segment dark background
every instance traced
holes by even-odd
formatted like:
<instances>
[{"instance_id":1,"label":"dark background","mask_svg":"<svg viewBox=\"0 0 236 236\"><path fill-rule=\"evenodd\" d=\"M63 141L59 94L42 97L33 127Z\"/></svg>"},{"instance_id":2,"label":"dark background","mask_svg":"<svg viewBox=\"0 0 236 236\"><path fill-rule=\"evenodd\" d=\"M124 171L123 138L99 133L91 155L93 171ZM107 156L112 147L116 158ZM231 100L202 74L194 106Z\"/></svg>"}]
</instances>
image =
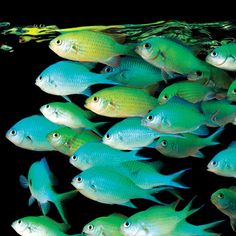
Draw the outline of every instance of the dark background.
<instances>
[{"instance_id":1,"label":"dark background","mask_svg":"<svg viewBox=\"0 0 236 236\"><path fill-rule=\"evenodd\" d=\"M20 187L18 179L20 174L27 175L31 164L45 156L51 170L58 178L60 184L57 188L58 192L64 192L74 188L70 185L71 179L79 172L67 162L69 158L57 152L34 152L16 147L5 138L6 131L19 120L30 115L39 113L39 107L46 103L56 101L64 101L59 97L55 97L41 91L34 83L37 76L47 67L60 59L47 47L47 43L41 43L17 44L17 38L10 37L15 46L15 52L11 53L0 51L1 91L1 113L0 127L1 159L1 194L3 198L1 202L2 230L3 235L17 235L10 226L13 221L24 216L35 215L40 215L41 213L36 203L28 208L29 191ZM206 158L202 160L195 158L189 158L181 160L164 158L154 150L147 150L141 151L142 154L160 158L166 162L166 168L162 171L169 173L189 167L193 168L185 176L183 182L192 187L190 190L181 191L184 201L180 204L180 208L184 206L195 196L194 206L198 207L205 204L201 210L188 219L190 223L197 224L203 224L222 219L227 220L217 228L217 232L227 235L233 234L227 217L219 212L210 202L210 197L213 192L222 187L228 187L234 184L236 179L220 177L206 171L206 165L217 152L225 148L234 138L236 128L231 125L227 125L220 139L220 145L203 149ZM24 16L26 15L16 16L9 14L2 14L0 22L9 21L12 25L55 24L60 28L89 25L102 25L138 23L147 23L165 19L171 19L184 20L188 22L199 22L221 20L232 20L233 18L222 9L219 15L209 11L202 12L203 7L198 6L199 11L194 14L190 11L171 13L167 10L157 9L156 15L149 11L152 7L146 2L136 14L129 9L125 9L116 14L112 14L112 4L103 6L108 10L96 16L89 14L80 14L62 15L59 11L56 17L50 14L38 15ZM107 215L114 212L118 212L129 216L138 211L124 207L101 204L88 199L79 194L75 198L67 203L69 221L72 226L70 234L81 232L83 225L97 217ZM153 205L153 202L134 200L139 210L143 210ZM52 206L48 216L60 222L57 210ZM84 96L73 97L76 103L83 104Z\"/></svg>"}]
</instances>

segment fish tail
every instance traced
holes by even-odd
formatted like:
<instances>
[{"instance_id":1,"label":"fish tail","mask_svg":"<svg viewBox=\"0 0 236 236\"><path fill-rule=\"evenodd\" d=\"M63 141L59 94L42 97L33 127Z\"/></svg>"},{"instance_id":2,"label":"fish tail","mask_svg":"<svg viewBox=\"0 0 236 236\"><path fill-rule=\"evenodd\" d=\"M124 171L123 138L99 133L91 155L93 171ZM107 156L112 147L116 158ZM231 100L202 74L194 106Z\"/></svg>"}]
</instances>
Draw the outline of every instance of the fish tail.
<instances>
[{"instance_id":1,"label":"fish tail","mask_svg":"<svg viewBox=\"0 0 236 236\"><path fill-rule=\"evenodd\" d=\"M68 223L66 215L66 212L64 208L64 205L63 205L65 201L70 199L74 197L78 192L77 190L73 190L65 193L60 194L56 194L54 200L55 201L53 201L62 219L65 224L69 224Z\"/></svg>"},{"instance_id":2,"label":"fish tail","mask_svg":"<svg viewBox=\"0 0 236 236\"><path fill-rule=\"evenodd\" d=\"M182 183L180 182L182 181L180 181L182 177L185 172L191 169L192 168L188 168L183 170L182 170L167 176L169 180L168 183L168 185L174 187L178 188L182 188L186 189L191 188L187 186Z\"/></svg>"},{"instance_id":3,"label":"fish tail","mask_svg":"<svg viewBox=\"0 0 236 236\"><path fill-rule=\"evenodd\" d=\"M208 145L207 146L217 145L221 143L220 142L216 141L219 136L220 136L224 129L224 127L220 127L218 130L211 135L205 139L204 138L204 143Z\"/></svg>"},{"instance_id":4,"label":"fish tail","mask_svg":"<svg viewBox=\"0 0 236 236\"><path fill-rule=\"evenodd\" d=\"M135 49L138 44L136 43L128 43L124 45L126 46L125 49L125 53L123 54L135 57L138 57L138 55L135 51Z\"/></svg>"},{"instance_id":5,"label":"fish tail","mask_svg":"<svg viewBox=\"0 0 236 236\"><path fill-rule=\"evenodd\" d=\"M109 122L96 122L98 123L93 123L92 131L101 137L103 136L98 129L100 127L108 123Z\"/></svg>"},{"instance_id":6,"label":"fish tail","mask_svg":"<svg viewBox=\"0 0 236 236\"><path fill-rule=\"evenodd\" d=\"M206 224L201 225L197 226L202 230L200 231L211 231L212 229L213 228L217 226L223 222L224 222L224 220L221 220L213 222ZM217 235L219 234L215 234L213 235Z\"/></svg>"},{"instance_id":7,"label":"fish tail","mask_svg":"<svg viewBox=\"0 0 236 236\"><path fill-rule=\"evenodd\" d=\"M137 154L139 150L138 148L137 150L133 150L129 152L127 152L127 156L128 155L130 160L145 161L152 159L149 157L145 157L137 155Z\"/></svg>"}]
</instances>

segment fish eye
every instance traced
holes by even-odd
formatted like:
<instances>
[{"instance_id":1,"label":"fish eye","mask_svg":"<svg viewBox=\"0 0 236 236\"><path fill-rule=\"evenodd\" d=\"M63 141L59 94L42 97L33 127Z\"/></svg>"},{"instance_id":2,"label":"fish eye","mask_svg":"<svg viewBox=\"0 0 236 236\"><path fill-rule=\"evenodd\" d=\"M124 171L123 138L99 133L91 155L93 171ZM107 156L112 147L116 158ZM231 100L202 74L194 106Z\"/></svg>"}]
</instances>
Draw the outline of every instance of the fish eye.
<instances>
[{"instance_id":1,"label":"fish eye","mask_svg":"<svg viewBox=\"0 0 236 236\"><path fill-rule=\"evenodd\" d=\"M59 38L56 42L56 43L58 46L62 44L62 40L59 40Z\"/></svg>"},{"instance_id":2,"label":"fish eye","mask_svg":"<svg viewBox=\"0 0 236 236\"><path fill-rule=\"evenodd\" d=\"M150 114L147 118L147 120L151 121L152 119L153 121L153 116L151 115Z\"/></svg>"},{"instance_id":3,"label":"fish eye","mask_svg":"<svg viewBox=\"0 0 236 236\"><path fill-rule=\"evenodd\" d=\"M98 97L94 96L96 97L93 97L93 101L96 102L99 100Z\"/></svg>"},{"instance_id":4,"label":"fish eye","mask_svg":"<svg viewBox=\"0 0 236 236\"><path fill-rule=\"evenodd\" d=\"M50 107L49 103L48 105L47 103L46 108L49 109Z\"/></svg>"},{"instance_id":5,"label":"fish eye","mask_svg":"<svg viewBox=\"0 0 236 236\"><path fill-rule=\"evenodd\" d=\"M53 137L56 138L58 138L60 135L57 133L53 133Z\"/></svg>"},{"instance_id":6,"label":"fish eye","mask_svg":"<svg viewBox=\"0 0 236 236\"><path fill-rule=\"evenodd\" d=\"M151 48L151 44L150 43L146 43L142 46L146 49L147 49Z\"/></svg>"},{"instance_id":7,"label":"fish eye","mask_svg":"<svg viewBox=\"0 0 236 236\"><path fill-rule=\"evenodd\" d=\"M112 68L108 66L105 68L105 72L108 72L106 73L111 72L112 72Z\"/></svg>"},{"instance_id":8,"label":"fish eye","mask_svg":"<svg viewBox=\"0 0 236 236\"><path fill-rule=\"evenodd\" d=\"M131 225L129 221L127 221L124 223L124 227L126 227L126 228L130 226Z\"/></svg>"},{"instance_id":9,"label":"fish eye","mask_svg":"<svg viewBox=\"0 0 236 236\"><path fill-rule=\"evenodd\" d=\"M18 220L17 223L20 224L23 222L20 220Z\"/></svg>"},{"instance_id":10,"label":"fish eye","mask_svg":"<svg viewBox=\"0 0 236 236\"><path fill-rule=\"evenodd\" d=\"M232 92L234 94L236 94L236 89L233 89Z\"/></svg>"},{"instance_id":11,"label":"fish eye","mask_svg":"<svg viewBox=\"0 0 236 236\"><path fill-rule=\"evenodd\" d=\"M202 76L203 72L202 74L202 71L198 71L200 70L196 71L196 75L199 77Z\"/></svg>"},{"instance_id":12,"label":"fish eye","mask_svg":"<svg viewBox=\"0 0 236 236\"><path fill-rule=\"evenodd\" d=\"M218 196L219 198L223 199L224 198L224 194L223 193L219 193Z\"/></svg>"},{"instance_id":13,"label":"fish eye","mask_svg":"<svg viewBox=\"0 0 236 236\"><path fill-rule=\"evenodd\" d=\"M169 99L168 98L168 95L164 95L163 98L165 100Z\"/></svg>"},{"instance_id":14,"label":"fish eye","mask_svg":"<svg viewBox=\"0 0 236 236\"><path fill-rule=\"evenodd\" d=\"M17 131L15 130L11 130L10 133L13 137L14 136L17 134Z\"/></svg>"},{"instance_id":15,"label":"fish eye","mask_svg":"<svg viewBox=\"0 0 236 236\"><path fill-rule=\"evenodd\" d=\"M212 161L212 165L215 166L217 166L217 162L216 161Z\"/></svg>"},{"instance_id":16,"label":"fish eye","mask_svg":"<svg viewBox=\"0 0 236 236\"><path fill-rule=\"evenodd\" d=\"M82 179L83 178L79 177L75 180L80 183L82 182Z\"/></svg>"},{"instance_id":17,"label":"fish eye","mask_svg":"<svg viewBox=\"0 0 236 236\"><path fill-rule=\"evenodd\" d=\"M109 140L111 137L111 135L110 134L106 134L105 137L105 138Z\"/></svg>"},{"instance_id":18,"label":"fish eye","mask_svg":"<svg viewBox=\"0 0 236 236\"><path fill-rule=\"evenodd\" d=\"M39 76L38 79L40 81L42 81L43 77L41 76Z\"/></svg>"},{"instance_id":19,"label":"fish eye","mask_svg":"<svg viewBox=\"0 0 236 236\"><path fill-rule=\"evenodd\" d=\"M77 156L75 155L74 155L70 158L72 158L72 160L76 161L77 160Z\"/></svg>"},{"instance_id":20,"label":"fish eye","mask_svg":"<svg viewBox=\"0 0 236 236\"><path fill-rule=\"evenodd\" d=\"M88 225L88 230L93 231L94 227L93 225Z\"/></svg>"},{"instance_id":21,"label":"fish eye","mask_svg":"<svg viewBox=\"0 0 236 236\"><path fill-rule=\"evenodd\" d=\"M217 52L213 51L212 51L211 55L212 57L216 57L218 55Z\"/></svg>"},{"instance_id":22,"label":"fish eye","mask_svg":"<svg viewBox=\"0 0 236 236\"><path fill-rule=\"evenodd\" d=\"M167 141L165 140L164 139L161 143L161 145L165 147L166 145L167 147Z\"/></svg>"}]
</instances>

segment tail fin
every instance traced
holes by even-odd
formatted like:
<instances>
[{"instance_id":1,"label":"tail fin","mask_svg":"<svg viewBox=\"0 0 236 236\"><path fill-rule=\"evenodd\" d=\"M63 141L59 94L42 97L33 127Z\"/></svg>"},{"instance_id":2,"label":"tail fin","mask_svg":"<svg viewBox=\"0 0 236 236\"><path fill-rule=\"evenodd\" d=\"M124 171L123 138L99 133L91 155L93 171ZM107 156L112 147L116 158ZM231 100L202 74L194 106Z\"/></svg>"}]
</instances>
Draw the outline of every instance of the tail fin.
<instances>
[{"instance_id":1,"label":"tail fin","mask_svg":"<svg viewBox=\"0 0 236 236\"><path fill-rule=\"evenodd\" d=\"M65 193L60 194L56 194L56 196L53 202L54 202L55 205L62 219L65 224L68 224L68 222L66 218L66 212L63 205L63 202L70 199L74 197L78 192L77 190L73 190Z\"/></svg>"},{"instance_id":2,"label":"tail fin","mask_svg":"<svg viewBox=\"0 0 236 236\"><path fill-rule=\"evenodd\" d=\"M101 137L103 136L98 130L98 128L108 123L109 122L96 122L98 123L93 123L93 126L92 131L93 131L98 135Z\"/></svg>"},{"instance_id":3,"label":"tail fin","mask_svg":"<svg viewBox=\"0 0 236 236\"><path fill-rule=\"evenodd\" d=\"M136 43L128 43L124 45L126 46L125 52L125 55L127 55L135 57L139 57L139 56L135 51L135 49L138 44Z\"/></svg>"},{"instance_id":4,"label":"tail fin","mask_svg":"<svg viewBox=\"0 0 236 236\"><path fill-rule=\"evenodd\" d=\"M206 224L197 226L203 231L211 231L211 229L217 226L223 222L224 222L224 220L221 220L213 222Z\"/></svg>"},{"instance_id":5,"label":"tail fin","mask_svg":"<svg viewBox=\"0 0 236 236\"><path fill-rule=\"evenodd\" d=\"M131 150L133 151L125 152L126 154L127 152L127 156L130 161L136 160L137 161L146 161L152 159L149 157L145 157L137 155L137 154L139 150Z\"/></svg>"},{"instance_id":6,"label":"tail fin","mask_svg":"<svg viewBox=\"0 0 236 236\"><path fill-rule=\"evenodd\" d=\"M218 141L215 140L220 136L224 129L224 127L220 127L217 131L205 139L205 144L207 144L207 146L217 145L220 144Z\"/></svg>"}]
</instances>

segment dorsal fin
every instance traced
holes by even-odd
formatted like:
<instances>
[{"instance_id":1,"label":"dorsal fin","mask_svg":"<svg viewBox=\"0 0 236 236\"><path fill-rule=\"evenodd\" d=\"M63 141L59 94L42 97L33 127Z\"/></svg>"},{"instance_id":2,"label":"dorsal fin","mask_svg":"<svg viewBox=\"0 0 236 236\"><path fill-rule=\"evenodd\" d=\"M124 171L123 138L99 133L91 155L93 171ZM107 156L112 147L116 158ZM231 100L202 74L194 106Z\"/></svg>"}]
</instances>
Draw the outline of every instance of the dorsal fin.
<instances>
[{"instance_id":1,"label":"dorsal fin","mask_svg":"<svg viewBox=\"0 0 236 236\"><path fill-rule=\"evenodd\" d=\"M229 147L232 148L236 148L236 141L234 141L230 143Z\"/></svg>"},{"instance_id":2,"label":"dorsal fin","mask_svg":"<svg viewBox=\"0 0 236 236\"><path fill-rule=\"evenodd\" d=\"M110 37L111 37L117 42L121 44L125 44L124 43L126 39L126 35L122 33L114 33L106 32L102 31L101 33L102 33L109 36Z\"/></svg>"}]
</instances>

